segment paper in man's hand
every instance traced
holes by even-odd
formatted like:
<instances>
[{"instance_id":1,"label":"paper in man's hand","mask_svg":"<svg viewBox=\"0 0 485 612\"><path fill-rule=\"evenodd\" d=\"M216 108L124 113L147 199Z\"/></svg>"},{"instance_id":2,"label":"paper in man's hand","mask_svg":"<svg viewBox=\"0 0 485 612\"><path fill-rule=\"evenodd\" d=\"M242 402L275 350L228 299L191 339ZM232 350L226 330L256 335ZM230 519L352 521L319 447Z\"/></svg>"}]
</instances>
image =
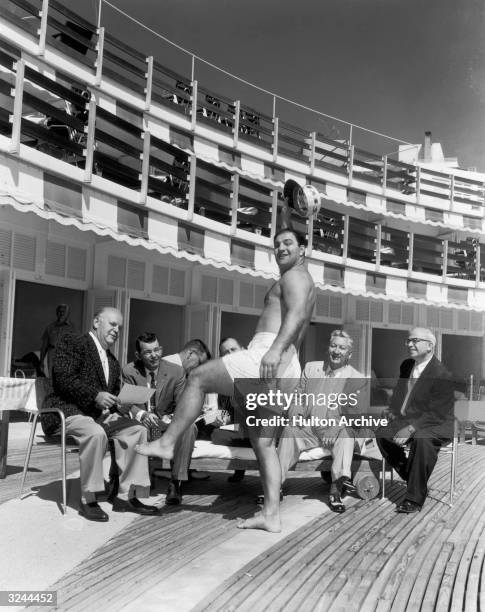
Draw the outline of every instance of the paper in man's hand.
<instances>
[{"instance_id":1,"label":"paper in man's hand","mask_svg":"<svg viewBox=\"0 0 485 612\"><path fill-rule=\"evenodd\" d=\"M156 390L152 388L125 383L122 388L118 396L120 400L122 405L135 405L144 404L148 402L155 391Z\"/></svg>"}]
</instances>

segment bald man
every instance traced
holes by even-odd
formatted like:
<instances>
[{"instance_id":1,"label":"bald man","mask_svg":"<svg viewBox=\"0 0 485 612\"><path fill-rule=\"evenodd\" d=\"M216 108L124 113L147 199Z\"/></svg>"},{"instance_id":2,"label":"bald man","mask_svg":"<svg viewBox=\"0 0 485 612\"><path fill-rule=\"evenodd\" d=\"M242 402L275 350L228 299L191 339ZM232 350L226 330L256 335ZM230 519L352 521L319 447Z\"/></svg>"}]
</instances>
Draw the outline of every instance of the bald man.
<instances>
[{"instance_id":1,"label":"bald man","mask_svg":"<svg viewBox=\"0 0 485 612\"><path fill-rule=\"evenodd\" d=\"M120 390L121 370L120 365L110 349L118 338L123 320L120 311L114 308L102 308L94 317L91 330L82 336L67 335L62 338L57 347L53 368L53 394L47 398L47 406L61 408L66 418L66 435L73 437L80 446L80 481L81 487L80 514L89 520L104 522L109 518L96 502L96 492L104 490L103 460L109 438L113 439L116 462L120 472L118 496L113 499L113 512L133 512L139 514L157 514L159 509L141 503L135 495L148 495L150 484L147 459L135 453L135 446L147 440L147 429L135 420L119 414L120 403L117 396Z\"/></svg>"},{"instance_id":2,"label":"bald man","mask_svg":"<svg viewBox=\"0 0 485 612\"><path fill-rule=\"evenodd\" d=\"M427 484L436 463L441 446L449 442L453 435L453 424L454 388L452 376L434 355L436 339L431 329L417 327L411 330L405 343L410 357L401 364L400 376L390 402L389 415L390 424L385 428L379 429L376 434L378 445L386 461L394 468L407 484L405 499L397 506L397 512L409 514L420 511L427 497ZM409 446L409 453L406 457L404 446Z\"/></svg>"}]
</instances>

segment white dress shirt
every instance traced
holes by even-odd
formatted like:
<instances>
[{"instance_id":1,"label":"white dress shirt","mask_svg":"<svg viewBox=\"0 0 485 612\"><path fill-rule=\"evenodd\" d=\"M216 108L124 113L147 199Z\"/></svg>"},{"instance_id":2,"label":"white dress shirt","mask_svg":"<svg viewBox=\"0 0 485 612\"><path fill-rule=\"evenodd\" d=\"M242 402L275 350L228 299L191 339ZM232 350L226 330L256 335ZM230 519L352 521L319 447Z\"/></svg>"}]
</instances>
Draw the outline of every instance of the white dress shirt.
<instances>
[{"instance_id":1,"label":"white dress shirt","mask_svg":"<svg viewBox=\"0 0 485 612\"><path fill-rule=\"evenodd\" d=\"M98 339L92 331L89 331L90 334L95 343L101 362L107 385L109 384L109 363L106 349L102 347Z\"/></svg>"}]
</instances>

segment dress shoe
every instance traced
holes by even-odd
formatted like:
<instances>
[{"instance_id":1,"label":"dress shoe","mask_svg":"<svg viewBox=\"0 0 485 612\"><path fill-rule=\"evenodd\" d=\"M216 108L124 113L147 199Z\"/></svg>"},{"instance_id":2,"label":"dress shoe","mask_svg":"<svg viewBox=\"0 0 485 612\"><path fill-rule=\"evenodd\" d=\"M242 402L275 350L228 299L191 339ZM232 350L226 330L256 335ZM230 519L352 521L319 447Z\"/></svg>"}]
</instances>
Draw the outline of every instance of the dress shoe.
<instances>
[{"instance_id":1,"label":"dress shoe","mask_svg":"<svg viewBox=\"0 0 485 612\"><path fill-rule=\"evenodd\" d=\"M357 489L350 479L350 478L346 477L342 477L341 484L341 490L342 496L350 495L354 496L357 495Z\"/></svg>"},{"instance_id":2,"label":"dress shoe","mask_svg":"<svg viewBox=\"0 0 485 612\"><path fill-rule=\"evenodd\" d=\"M97 502L83 503L81 500L79 503L79 514L88 520L100 522L107 522L109 519L108 515L101 509Z\"/></svg>"},{"instance_id":3,"label":"dress shoe","mask_svg":"<svg viewBox=\"0 0 485 612\"><path fill-rule=\"evenodd\" d=\"M227 481L231 483L236 483L241 482L244 478L245 474L245 470L235 470L234 473L227 478Z\"/></svg>"},{"instance_id":4,"label":"dress shoe","mask_svg":"<svg viewBox=\"0 0 485 612\"><path fill-rule=\"evenodd\" d=\"M112 477L110 474L110 478L109 483L107 487L107 501L112 504L115 498L117 497L119 489L119 478L117 475Z\"/></svg>"},{"instance_id":5,"label":"dress shoe","mask_svg":"<svg viewBox=\"0 0 485 612\"><path fill-rule=\"evenodd\" d=\"M178 505L182 502L182 498L181 485L180 481L175 481L171 480L168 486L165 502L166 505Z\"/></svg>"},{"instance_id":6,"label":"dress shoe","mask_svg":"<svg viewBox=\"0 0 485 612\"><path fill-rule=\"evenodd\" d=\"M329 495L329 506L332 511L336 513L341 513L345 512L346 509L338 493L334 493Z\"/></svg>"},{"instance_id":7,"label":"dress shoe","mask_svg":"<svg viewBox=\"0 0 485 612\"><path fill-rule=\"evenodd\" d=\"M404 513L409 514L419 512L421 511L422 506L412 501L405 499L401 504L397 506L396 511L399 513Z\"/></svg>"},{"instance_id":8,"label":"dress shoe","mask_svg":"<svg viewBox=\"0 0 485 612\"><path fill-rule=\"evenodd\" d=\"M155 515L159 514L159 509L154 506L146 505L141 502L135 497L125 500L115 497L113 501L113 512L131 512L142 515Z\"/></svg>"},{"instance_id":9,"label":"dress shoe","mask_svg":"<svg viewBox=\"0 0 485 612\"><path fill-rule=\"evenodd\" d=\"M206 472L202 471L198 471L194 469L195 470L189 470L188 474L189 480L206 480L210 478L210 474Z\"/></svg>"},{"instance_id":10,"label":"dress shoe","mask_svg":"<svg viewBox=\"0 0 485 612\"><path fill-rule=\"evenodd\" d=\"M257 505L261 505L262 507L264 504L264 495L258 495L255 500ZM282 502L284 498L283 490L281 488L279 498L280 502Z\"/></svg>"}]
</instances>

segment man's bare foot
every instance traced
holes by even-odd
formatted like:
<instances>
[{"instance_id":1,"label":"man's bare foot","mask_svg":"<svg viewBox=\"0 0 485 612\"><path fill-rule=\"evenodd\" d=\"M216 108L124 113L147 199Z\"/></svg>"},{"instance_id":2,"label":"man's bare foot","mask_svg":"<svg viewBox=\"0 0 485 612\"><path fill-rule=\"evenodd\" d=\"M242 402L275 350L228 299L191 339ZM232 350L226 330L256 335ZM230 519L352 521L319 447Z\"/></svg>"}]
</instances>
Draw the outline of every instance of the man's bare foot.
<instances>
[{"instance_id":1,"label":"man's bare foot","mask_svg":"<svg viewBox=\"0 0 485 612\"><path fill-rule=\"evenodd\" d=\"M152 442L138 445L135 446L135 450L138 454L151 457L156 457L161 459L165 459L169 460L173 458L174 454L173 448L162 445L160 439Z\"/></svg>"},{"instance_id":2,"label":"man's bare foot","mask_svg":"<svg viewBox=\"0 0 485 612\"><path fill-rule=\"evenodd\" d=\"M274 515L267 516L262 513L258 513L253 517L242 521L236 526L240 529L258 529L265 530L271 532L281 532L281 524L279 516L272 516Z\"/></svg>"}]
</instances>

